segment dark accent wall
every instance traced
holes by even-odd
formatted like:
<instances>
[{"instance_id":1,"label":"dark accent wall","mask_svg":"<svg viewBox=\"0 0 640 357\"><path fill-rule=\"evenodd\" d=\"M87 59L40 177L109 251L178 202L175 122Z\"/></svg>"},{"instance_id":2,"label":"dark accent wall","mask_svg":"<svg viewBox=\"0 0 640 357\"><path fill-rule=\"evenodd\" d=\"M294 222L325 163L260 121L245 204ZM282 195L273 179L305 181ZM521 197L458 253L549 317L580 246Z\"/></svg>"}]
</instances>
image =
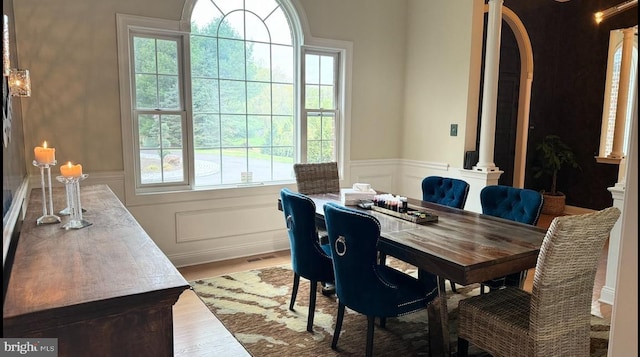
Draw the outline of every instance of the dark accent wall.
<instances>
[{"instance_id":1,"label":"dark accent wall","mask_svg":"<svg viewBox=\"0 0 640 357\"><path fill-rule=\"evenodd\" d=\"M548 188L548 180L533 179L530 168L537 143L547 134L557 134L574 149L582 170L564 169L559 172L558 189L566 194L568 205L594 209L600 209L612 205L613 200L607 188L614 186L617 181L618 165L596 163L595 158L599 149L609 36L610 30L631 27L638 24L638 6L596 24L592 14L622 2L624 0L573 0L566 2L558 2L551 0L504 0L504 5L516 13L526 28L532 44L534 64L530 112L530 125L525 187L536 189Z\"/></svg>"}]
</instances>

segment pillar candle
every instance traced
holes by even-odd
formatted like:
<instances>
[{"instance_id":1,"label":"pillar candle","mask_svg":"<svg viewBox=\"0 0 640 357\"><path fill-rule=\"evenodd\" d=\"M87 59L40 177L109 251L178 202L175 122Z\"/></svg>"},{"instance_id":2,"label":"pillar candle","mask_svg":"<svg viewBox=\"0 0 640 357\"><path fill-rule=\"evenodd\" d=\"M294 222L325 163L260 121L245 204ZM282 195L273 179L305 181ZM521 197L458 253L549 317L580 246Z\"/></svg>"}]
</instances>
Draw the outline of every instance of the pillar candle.
<instances>
[{"instance_id":1,"label":"pillar candle","mask_svg":"<svg viewBox=\"0 0 640 357\"><path fill-rule=\"evenodd\" d=\"M60 171L62 176L67 177L77 177L82 176L82 165L78 164L74 165L70 162L69 162L65 165L60 166Z\"/></svg>"},{"instance_id":2,"label":"pillar candle","mask_svg":"<svg viewBox=\"0 0 640 357\"><path fill-rule=\"evenodd\" d=\"M35 147L34 150L35 160L40 164L53 164L55 161L55 148L48 148L45 140L42 147Z\"/></svg>"}]
</instances>

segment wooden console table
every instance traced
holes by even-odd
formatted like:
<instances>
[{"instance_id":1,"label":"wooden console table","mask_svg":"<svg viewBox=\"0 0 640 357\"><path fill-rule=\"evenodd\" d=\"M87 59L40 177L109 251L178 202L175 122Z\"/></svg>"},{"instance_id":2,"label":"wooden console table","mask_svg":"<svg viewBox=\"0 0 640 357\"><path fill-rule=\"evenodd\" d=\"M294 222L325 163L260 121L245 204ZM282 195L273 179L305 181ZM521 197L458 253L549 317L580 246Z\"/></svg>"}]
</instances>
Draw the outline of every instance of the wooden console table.
<instances>
[{"instance_id":1,"label":"wooden console table","mask_svg":"<svg viewBox=\"0 0 640 357\"><path fill-rule=\"evenodd\" d=\"M42 213L41 189L34 189L31 193L22 230L20 234L3 307L3 338L58 338L59 356L173 356L173 320L172 307L182 292L189 287L188 283L113 193L106 185L81 186L81 206L87 210L82 217L93 225L80 229L65 230L61 226L70 218L63 216L60 224L36 225L36 220ZM54 210L58 212L67 205L64 189L55 188L54 193Z\"/></svg>"}]
</instances>

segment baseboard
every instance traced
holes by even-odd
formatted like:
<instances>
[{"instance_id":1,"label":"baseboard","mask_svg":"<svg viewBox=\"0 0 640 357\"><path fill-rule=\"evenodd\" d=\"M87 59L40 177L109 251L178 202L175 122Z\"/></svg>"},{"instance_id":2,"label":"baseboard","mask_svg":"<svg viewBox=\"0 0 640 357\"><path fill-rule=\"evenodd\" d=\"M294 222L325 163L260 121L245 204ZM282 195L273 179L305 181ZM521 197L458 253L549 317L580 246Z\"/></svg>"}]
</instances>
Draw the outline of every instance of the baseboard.
<instances>
[{"instance_id":1,"label":"baseboard","mask_svg":"<svg viewBox=\"0 0 640 357\"><path fill-rule=\"evenodd\" d=\"M281 242L269 241L264 241L251 244L239 245L213 249L195 251L184 254L173 254L168 256L171 262L178 268L195 265L227 260L255 255L266 254L290 249L288 240L282 240Z\"/></svg>"},{"instance_id":2,"label":"baseboard","mask_svg":"<svg viewBox=\"0 0 640 357\"><path fill-rule=\"evenodd\" d=\"M602 303L605 303L609 305L613 305L615 297L615 289L612 288L607 286L604 286L601 290L601 292L600 297L598 301Z\"/></svg>"}]
</instances>

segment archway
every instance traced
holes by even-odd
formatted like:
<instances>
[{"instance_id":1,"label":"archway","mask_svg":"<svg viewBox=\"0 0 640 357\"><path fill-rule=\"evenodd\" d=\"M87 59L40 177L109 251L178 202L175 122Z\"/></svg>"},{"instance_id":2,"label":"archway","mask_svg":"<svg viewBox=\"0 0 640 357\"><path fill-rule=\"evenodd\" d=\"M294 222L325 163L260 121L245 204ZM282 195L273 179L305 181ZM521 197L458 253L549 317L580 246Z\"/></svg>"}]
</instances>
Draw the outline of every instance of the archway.
<instances>
[{"instance_id":1,"label":"archway","mask_svg":"<svg viewBox=\"0 0 640 357\"><path fill-rule=\"evenodd\" d=\"M515 187L524 187L529 124L529 120L531 89L533 78L533 53L530 39L524 25L517 15L507 7L503 7L502 12L502 18L513 32L520 54L520 73L518 97L517 122L515 137L515 152L513 166L513 181L512 185ZM488 13L488 5L485 5L484 12Z\"/></svg>"}]
</instances>

